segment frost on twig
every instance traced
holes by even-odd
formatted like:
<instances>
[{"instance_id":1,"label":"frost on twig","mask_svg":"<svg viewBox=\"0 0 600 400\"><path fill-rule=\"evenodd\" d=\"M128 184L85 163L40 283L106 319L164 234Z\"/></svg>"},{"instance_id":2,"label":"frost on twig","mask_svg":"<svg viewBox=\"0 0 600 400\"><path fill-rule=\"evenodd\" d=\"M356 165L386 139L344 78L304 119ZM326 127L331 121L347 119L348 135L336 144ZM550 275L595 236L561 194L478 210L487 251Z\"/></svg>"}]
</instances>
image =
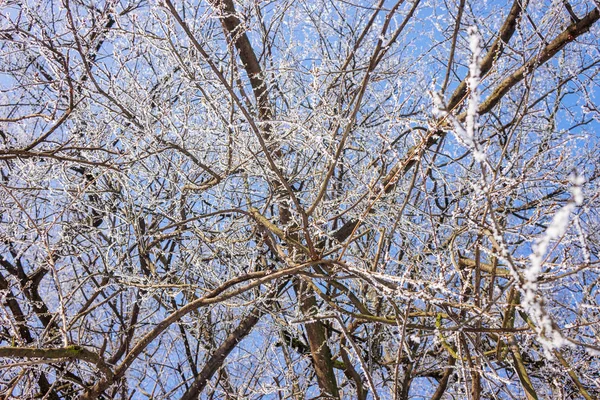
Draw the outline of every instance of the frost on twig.
<instances>
[{"instance_id":1,"label":"frost on twig","mask_svg":"<svg viewBox=\"0 0 600 400\"><path fill-rule=\"evenodd\" d=\"M544 309L542 301L536 298L538 286L538 279L541 273L545 257L549 246L551 242L558 239L563 236L568 228L570 215L574 212L576 207L582 204L583 198L581 187L584 182L584 177L574 174L569 178L574 187L571 189L572 199L555 214L548 228L532 247L533 252L529 257L531 262L530 266L524 272L524 282L522 289L524 296L522 304L526 311L531 317L537 328L539 338L547 354L554 349L559 348L568 343L563 337L561 333L552 320L550 316Z\"/></svg>"},{"instance_id":2,"label":"frost on twig","mask_svg":"<svg viewBox=\"0 0 600 400\"><path fill-rule=\"evenodd\" d=\"M476 133L478 129L478 121L480 98L478 87L481 79L481 71L480 67L481 61L481 37L476 27L473 26L468 29L470 50L472 54L471 62L469 66L469 75L467 82L469 90L468 105L466 116L465 118L466 126L463 125L456 116L452 114L451 110L446 110L446 108L440 94L436 92L432 93L434 104L433 114L439 118L444 118L451 122L455 134L459 142L472 151L475 159L479 162L485 161L485 154L479 147L476 141Z\"/></svg>"}]
</instances>

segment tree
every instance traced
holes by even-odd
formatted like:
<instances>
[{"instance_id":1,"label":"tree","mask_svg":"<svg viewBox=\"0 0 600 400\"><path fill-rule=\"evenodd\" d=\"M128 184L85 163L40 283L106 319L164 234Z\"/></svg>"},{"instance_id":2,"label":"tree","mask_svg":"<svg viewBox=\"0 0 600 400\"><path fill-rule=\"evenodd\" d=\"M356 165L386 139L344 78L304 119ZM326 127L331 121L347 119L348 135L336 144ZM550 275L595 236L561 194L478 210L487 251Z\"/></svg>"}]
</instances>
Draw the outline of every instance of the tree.
<instances>
[{"instance_id":1,"label":"tree","mask_svg":"<svg viewBox=\"0 0 600 400\"><path fill-rule=\"evenodd\" d=\"M366 2L338 0L289 0L127 1L5 1L1 17L0 254L2 398L285 398L430 399L600 398L598 257L600 245L599 190L599 5L595 0L503 3L427 0Z\"/></svg>"}]
</instances>

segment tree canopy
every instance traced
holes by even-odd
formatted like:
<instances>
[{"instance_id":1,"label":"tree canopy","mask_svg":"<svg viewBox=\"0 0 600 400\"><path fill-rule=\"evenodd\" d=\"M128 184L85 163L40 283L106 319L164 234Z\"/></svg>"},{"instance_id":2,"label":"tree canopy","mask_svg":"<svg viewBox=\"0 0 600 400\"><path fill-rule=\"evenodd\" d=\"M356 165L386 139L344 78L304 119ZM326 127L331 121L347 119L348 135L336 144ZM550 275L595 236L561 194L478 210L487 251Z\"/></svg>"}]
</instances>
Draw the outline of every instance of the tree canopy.
<instances>
[{"instance_id":1,"label":"tree canopy","mask_svg":"<svg viewBox=\"0 0 600 400\"><path fill-rule=\"evenodd\" d=\"M599 1L335 0L6 0L0 8L0 398L93 399L545 399L600 399L600 233L600 75L600 5Z\"/></svg>"}]
</instances>

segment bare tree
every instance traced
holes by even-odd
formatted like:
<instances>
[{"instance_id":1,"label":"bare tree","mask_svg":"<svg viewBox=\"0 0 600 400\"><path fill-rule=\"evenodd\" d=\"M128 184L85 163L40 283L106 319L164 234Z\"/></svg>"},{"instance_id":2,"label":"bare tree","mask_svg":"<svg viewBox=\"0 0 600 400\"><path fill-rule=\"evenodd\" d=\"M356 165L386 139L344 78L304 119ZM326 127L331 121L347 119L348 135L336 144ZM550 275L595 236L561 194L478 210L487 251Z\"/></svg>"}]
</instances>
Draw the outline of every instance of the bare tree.
<instances>
[{"instance_id":1,"label":"bare tree","mask_svg":"<svg viewBox=\"0 0 600 400\"><path fill-rule=\"evenodd\" d=\"M596 0L483 2L425 0L359 1L333 0L240 0L176 1L6 0L0 18L0 172L0 318L0 398L156 398L503 399L518 398L595 399L600 397L599 186L600 6Z\"/></svg>"}]
</instances>

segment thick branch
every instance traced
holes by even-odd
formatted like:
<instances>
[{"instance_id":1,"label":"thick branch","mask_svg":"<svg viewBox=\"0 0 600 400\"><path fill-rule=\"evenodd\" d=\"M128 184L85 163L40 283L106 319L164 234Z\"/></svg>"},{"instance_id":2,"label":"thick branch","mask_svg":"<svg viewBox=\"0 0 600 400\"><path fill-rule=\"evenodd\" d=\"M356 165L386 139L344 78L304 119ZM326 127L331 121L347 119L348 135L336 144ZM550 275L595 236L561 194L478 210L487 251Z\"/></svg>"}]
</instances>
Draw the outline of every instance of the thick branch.
<instances>
[{"instance_id":1,"label":"thick branch","mask_svg":"<svg viewBox=\"0 0 600 400\"><path fill-rule=\"evenodd\" d=\"M181 400L190 400L197 399L199 395L204 389L206 385L217 371L223 366L225 360L230 353L250 332L264 314L264 310L268 305L256 306L229 335L209 359L192 384L181 398Z\"/></svg>"},{"instance_id":2,"label":"thick branch","mask_svg":"<svg viewBox=\"0 0 600 400\"><path fill-rule=\"evenodd\" d=\"M269 102L268 89L258 60L242 24L237 16L234 6L233 0L210 0L210 3L216 8L220 9L222 13L221 21L225 31L229 33L238 51L245 70L249 77L253 92L258 104L258 111L259 119L264 121L271 119L273 113Z\"/></svg>"},{"instance_id":3,"label":"thick branch","mask_svg":"<svg viewBox=\"0 0 600 400\"><path fill-rule=\"evenodd\" d=\"M9 347L4 347L0 348L0 357L31 358L38 358L50 360L63 359L75 359L85 361L95 365L109 378L113 376L111 369L99 355L80 346L69 346L62 348L45 349L33 348Z\"/></svg>"},{"instance_id":4,"label":"thick branch","mask_svg":"<svg viewBox=\"0 0 600 400\"><path fill-rule=\"evenodd\" d=\"M596 8L579 21L571 25L540 51L540 53L499 84L489 97L480 105L479 110L480 115L489 112L504 96L512 88L534 70L548 61L569 43L574 41L580 36L589 31L590 27L600 18L600 11Z\"/></svg>"},{"instance_id":5,"label":"thick branch","mask_svg":"<svg viewBox=\"0 0 600 400\"><path fill-rule=\"evenodd\" d=\"M317 377L318 384L322 391L323 398L330 398L339 399L339 393L334 371L331 351L327 343L327 337L324 324L318 320L310 320L305 323L305 327L308 341L311 352L311 356ZM304 281L295 284L295 289L300 301L300 308L303 314L309 318L317 312L318 306L315 296Z\"/></svg>"}]
</instances>

